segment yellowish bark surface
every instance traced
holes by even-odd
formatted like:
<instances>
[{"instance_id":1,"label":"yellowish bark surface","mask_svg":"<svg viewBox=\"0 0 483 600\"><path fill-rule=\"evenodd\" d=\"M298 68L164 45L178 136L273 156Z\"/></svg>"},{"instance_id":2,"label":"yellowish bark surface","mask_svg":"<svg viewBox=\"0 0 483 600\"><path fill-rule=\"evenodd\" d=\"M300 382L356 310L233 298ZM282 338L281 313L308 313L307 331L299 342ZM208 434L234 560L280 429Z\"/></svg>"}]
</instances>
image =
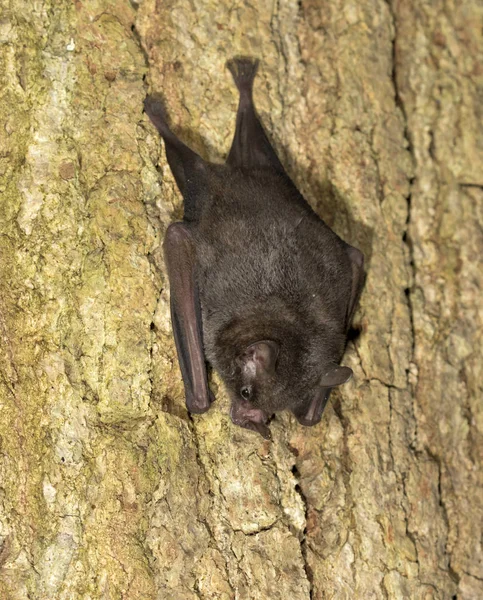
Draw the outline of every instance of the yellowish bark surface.
<instances>
[{"instance_id":1,"label":"yellowish bark surface","mask_svg":"<svg viewBox=\"0 0 483 600\"><path fill-rule=\"evenodd\" d=\"M3 0L0 33L0 598L8 600L374 599L477 600L483 597L483 457L481 259L483 253L482 10L477 1L289 0L231 3L201 0L91 0L31 2ZM169 318L169 292L160 244L168 223L181 218L181 203L158 136L141 109L148 90L163 93L175 131L207 159L223 161L233 136L237 96L224 62L241 53L262 60L254 96L262 121L285 166L312 206L342 237L365 252L368 277L354 323L361 335L349 344L344 362L356 372L352 382L333 395L320 425L304 429L287 413L272 422L273 443L230 424L227 397L216 374L211 384L218 400L206 415L190 417L186 411Z\"/></svg>"}]
</instances>

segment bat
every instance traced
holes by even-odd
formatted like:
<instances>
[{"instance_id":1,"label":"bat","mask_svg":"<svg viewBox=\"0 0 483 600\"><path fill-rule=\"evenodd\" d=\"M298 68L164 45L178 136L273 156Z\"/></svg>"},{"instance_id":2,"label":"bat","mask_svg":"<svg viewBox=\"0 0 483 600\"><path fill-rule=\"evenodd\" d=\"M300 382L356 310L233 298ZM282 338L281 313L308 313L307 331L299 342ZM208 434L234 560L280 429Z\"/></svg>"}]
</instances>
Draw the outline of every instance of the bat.
<instances>
[{"instance_id":1,"label":"bat","mask_svg":"<svg viewBox=\"0 0 483 600\"><path fill-rule=\"evenodd\" d=\"M362 253L339 238L314 212L290 179L270 143L256 113L251 92L259 61L247 58L235 58L227 63L239 92L235 134L225 165L206 161L181 141L170 128L162 100L154 95L145 98L144 109L164 140L168 163L184 200L184 220L168 226L163 245L170 287L171 317L188 412L205 413L214 399L207 380L207 361L221 375L231 400L230 416L234 424L255 431L270 440L269 420L276 411L290 410L302 425L312 426L320 421L332 388L349 381L353 370L339 364L345 349L349 327L364 281L364 258Z\"/></svg>"}]
</instances>

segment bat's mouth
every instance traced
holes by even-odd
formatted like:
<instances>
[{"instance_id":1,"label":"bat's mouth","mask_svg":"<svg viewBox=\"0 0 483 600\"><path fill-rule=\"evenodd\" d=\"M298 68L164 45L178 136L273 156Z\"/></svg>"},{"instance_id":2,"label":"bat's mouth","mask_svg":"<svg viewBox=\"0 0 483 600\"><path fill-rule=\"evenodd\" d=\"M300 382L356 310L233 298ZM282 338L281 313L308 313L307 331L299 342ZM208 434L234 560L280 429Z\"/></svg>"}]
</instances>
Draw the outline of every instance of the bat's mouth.
<instances>
[{"instance_id":1,"label":"bat's mouth","mask_svg":"<svg viewBox=\"0 0 483 600\"><path fill-rule=\"evenodd\" d=\"M255 407L252 403L237 397L237 398L233 400L230 410L230 417L235 424L247 429L249 429L257 432L266 439L270 439L270 431L267 426L269 416L266 412L259 408Z\"/></svg>"}]
</instances>

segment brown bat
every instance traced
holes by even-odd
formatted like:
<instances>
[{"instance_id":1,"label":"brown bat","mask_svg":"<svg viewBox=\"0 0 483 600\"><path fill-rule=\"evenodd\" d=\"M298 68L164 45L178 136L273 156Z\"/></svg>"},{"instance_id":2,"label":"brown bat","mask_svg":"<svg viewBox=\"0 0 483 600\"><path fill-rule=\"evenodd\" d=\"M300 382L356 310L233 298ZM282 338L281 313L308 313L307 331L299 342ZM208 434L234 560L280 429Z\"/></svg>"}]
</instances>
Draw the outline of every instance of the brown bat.
<instances>
[{"instance_id":1,"label":"brown bat","mask_svg":"<svg viewBox=\"0 0 483 600\"><path fill-rule=\"evenodd\" d=\"M194 414L208 411L213 398L207 380L207 361L219 372L231 397L231 418L235 424L254 430L269 439L268 420L275 411L291 410L301 424L309 426L319 422L332 388L348 381L352 375L351 368L338 366L345 348L349 326L364 281L363 254L339 238L311 209L286 173L268 139L256 114L252 98L252 89L258 61L239 57L227 63L240 93L234 140L224 165L209 163L184 144L169 128L162 102L151 95L145 99L144 109L165 141L167 159L184 200L184 220L169 226L163 243L170 285L172 325L185 389L187 409Z\"/></svg>"}]
</instances>

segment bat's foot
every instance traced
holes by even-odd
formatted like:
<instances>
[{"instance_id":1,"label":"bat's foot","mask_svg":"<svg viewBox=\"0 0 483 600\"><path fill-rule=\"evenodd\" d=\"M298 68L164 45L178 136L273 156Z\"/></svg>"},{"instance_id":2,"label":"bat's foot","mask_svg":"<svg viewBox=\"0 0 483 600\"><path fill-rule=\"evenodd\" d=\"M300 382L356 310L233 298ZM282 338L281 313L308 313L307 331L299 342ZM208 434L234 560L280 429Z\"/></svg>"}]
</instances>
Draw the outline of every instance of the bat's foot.
<instances>
[{"instance_id":1,"label":"bat's foot","mask_svg":"<svg viewBox=\"0 0 483 600\"><path fill-rule=\"evenodd\" d=\"M247 57L237 57L228 61L226 65L232 74L234 80L240 93L246 93L251 94L254 79L258 68L259 60Z\"/></svg>"},{"instance_id":2,"label":"bat's foot","mask_svg":"<svg viewBox=\"0 0 483 600\"><path fill-rule=\"evenodd\" d=\"M232 404L230 414L233 423L239 426L259 433L263 438L268 440L271 439L271 434L267 424L269 418L267 414L260 409L254 407L248 402L242 399L236 399Z\"/></svg>"}]
</instances>

